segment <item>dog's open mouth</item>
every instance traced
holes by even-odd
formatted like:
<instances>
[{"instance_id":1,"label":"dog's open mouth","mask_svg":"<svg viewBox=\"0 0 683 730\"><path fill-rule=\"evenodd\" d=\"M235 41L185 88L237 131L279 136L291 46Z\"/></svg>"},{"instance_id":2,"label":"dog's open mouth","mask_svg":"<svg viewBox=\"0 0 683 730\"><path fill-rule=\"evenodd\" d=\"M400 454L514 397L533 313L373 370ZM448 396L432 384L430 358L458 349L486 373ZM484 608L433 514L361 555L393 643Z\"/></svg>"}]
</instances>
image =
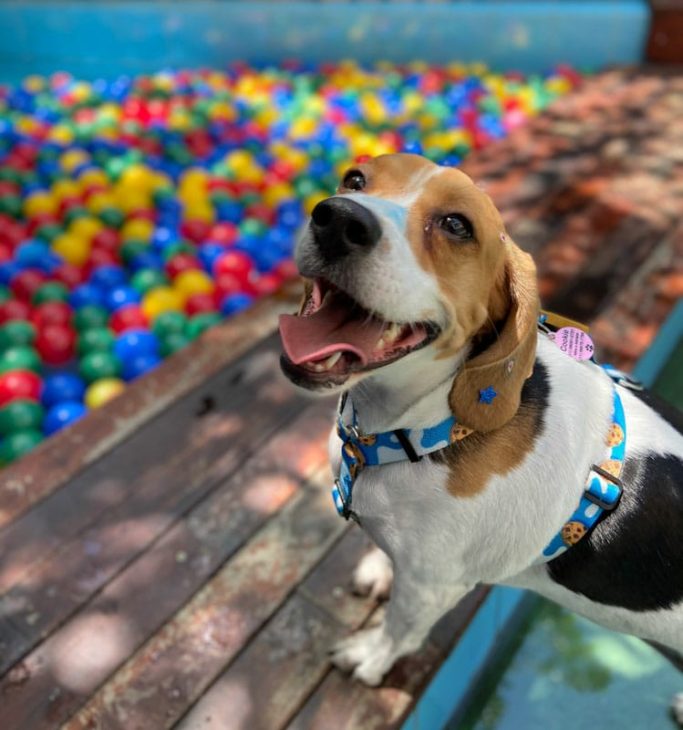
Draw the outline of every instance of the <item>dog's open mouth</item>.
<instances>
[{"instance_id":1,"label":"dog's open mouth","mask_svg":"<svg viewBox=\"0 0 683 730\"><path fill-rule=\"evenodd\" d=\"M286 357L284 365L288 371L294 370L312 380L340 384L351 374L383 366L425 346L437 336L438 328L430 322L402 323L388 322L369 311L347 294L325 280L316 279L299 315L281 315L280 320L280 332Z\"/></svg>"}]
</instances>

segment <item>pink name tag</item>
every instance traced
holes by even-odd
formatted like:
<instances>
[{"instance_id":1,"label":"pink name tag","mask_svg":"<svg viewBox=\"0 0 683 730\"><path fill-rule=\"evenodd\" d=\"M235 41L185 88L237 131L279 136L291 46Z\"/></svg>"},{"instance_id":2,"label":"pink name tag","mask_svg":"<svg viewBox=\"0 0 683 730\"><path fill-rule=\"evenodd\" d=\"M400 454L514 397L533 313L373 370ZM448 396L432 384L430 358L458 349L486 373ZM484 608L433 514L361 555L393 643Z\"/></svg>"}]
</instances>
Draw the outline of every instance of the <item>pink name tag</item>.
<instances>
[{"instance_id":1,"label":"pink name tag","mask_svg":"<svg viewBox=\"0 0 683 730\"><path fill-rule=\"evenodd\" d=\"M566 354L576 360L588 360L593 356L595 348L591 337L581 329L573 327L563 327L556 332L552 338L556 345Z\"/></svg>"}]
</instances>

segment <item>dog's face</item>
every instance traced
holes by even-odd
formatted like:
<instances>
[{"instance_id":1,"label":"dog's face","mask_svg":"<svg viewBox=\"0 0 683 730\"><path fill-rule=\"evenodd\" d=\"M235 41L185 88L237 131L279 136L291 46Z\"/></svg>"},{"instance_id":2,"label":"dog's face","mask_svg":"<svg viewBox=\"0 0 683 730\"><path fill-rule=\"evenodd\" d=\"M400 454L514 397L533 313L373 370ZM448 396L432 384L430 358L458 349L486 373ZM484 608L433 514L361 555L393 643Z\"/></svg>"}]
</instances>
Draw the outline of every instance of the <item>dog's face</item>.
<instances>
[{"instance_id":1,"label":"dog's face","mask_svg":"<svg viewBox=\"0 0 683 730\"><path fill-rule=\"evenodd\" d=\"M512 243L507 239L499 213L487 195L459 170L437 166L425 158L406 154L384 155L348 169L335 195L318 204L296 248L295 260L308 285L299 316L282 316L281 331L285 352L282 362L285 373L297 384L313 390L343 388L428 346L436 358L457 352L488 324L502 320L510 306L505 263Z\"/></svg>"}]
</instances>

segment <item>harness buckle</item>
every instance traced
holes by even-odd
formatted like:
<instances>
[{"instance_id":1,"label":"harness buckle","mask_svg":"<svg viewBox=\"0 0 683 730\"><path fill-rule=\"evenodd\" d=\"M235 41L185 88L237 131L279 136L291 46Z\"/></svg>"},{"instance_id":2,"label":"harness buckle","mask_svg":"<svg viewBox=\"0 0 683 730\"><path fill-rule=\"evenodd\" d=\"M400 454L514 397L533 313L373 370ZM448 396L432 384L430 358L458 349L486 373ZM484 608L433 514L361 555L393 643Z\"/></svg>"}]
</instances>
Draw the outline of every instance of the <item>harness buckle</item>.
<instances>
[{"instance_id":1,"label":"harness buckle","mask_svg":"<svg viewBox=\"0 0 683 730\"><path fill-rule=\"evenodd\" d=\"M584 490L584 495L587 500L604 510L610 512L616 509L620 502L623 492L623 483L620 479L594 463L591 467L591 471L594 471L606 480L609 481L618 488L618 495L612 502L608 502L595 495L588 489Z\"/></svg>"}]
</instances>

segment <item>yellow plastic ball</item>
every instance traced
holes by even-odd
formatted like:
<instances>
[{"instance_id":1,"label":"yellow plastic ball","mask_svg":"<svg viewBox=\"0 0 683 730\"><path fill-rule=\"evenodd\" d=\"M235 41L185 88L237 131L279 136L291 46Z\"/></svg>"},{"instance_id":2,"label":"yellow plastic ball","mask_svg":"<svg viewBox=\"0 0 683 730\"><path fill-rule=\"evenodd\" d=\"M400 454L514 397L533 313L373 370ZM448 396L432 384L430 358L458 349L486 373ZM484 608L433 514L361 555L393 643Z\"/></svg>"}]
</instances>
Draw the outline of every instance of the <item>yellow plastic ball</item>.
<instances>
[{"instance_id":1,"label":"yellow plastic ball","mask_svg":"<svg viewBox=\"0 0 683 730\"><path fill-rule=\"evenodd\" d=\"M31 194L25 199L23 207L25 215L29 217L41 214L54 214L58 208L58 202L52 194L38 191Z\"/></svg>"},{"instance_id":2,"label":"yellow plastic ball","mask_svg":"<svg viewBox=\"0 0 683 730\"><path fill-rule=\"evenodd\" d=\"M139 218L127 221L121 228L121 235L124 240L134 240L150 241L154 232L154 223L146 219Z\"/></svg>"},{"instance_id":3,"label":"yellow plastic ball","mask_svg":"<svg viewBox=\"0 0 683 730\"><path fill-rule=\"evenodd\" d=\"M78 178L81 183L85 186L101 186L108 187L109 183L109 179L106 173L102 169L96 168L88 168L81 173Z\"/></svg>"},{"instance_id":4,"label":"yellow plastic ball","mask_svg":"<svg viewBox=\"0 0 683 730\"><path fill-rule=\"evenodd\" d=\"M66 151L62 154L59 161L61 169L69 173L79 166L86 163L91 159L88 153L82 150L74 149Z\"/></svg>"},{"instance_id":5,"label":"yellow plastic ball","mask_svg":"<svg viewBox=\"0 0 683 730\"><path fill-rule=\"evenodd\" d=\"M198 270L187 270L180 273L173 281L174 288L187 298L198 293L211 293L214 289L214 281L205 272Z\"/></svg>"},{"instance_id":6,"label":"yellow plastic ball","mask_svg":"<svg viewBox=\"0 0 683 730\"><path fill-rule=\"evenodd\" d=\"M70 233L65 233L55 239L52 244L52 250L70 263L79 266L86 262L90 253L90 243L86 238Z\"/></svg>"},{"instance_id":7,"label":"yellow plastic ball","mask_svg":"<svg viewBox=\"0 0 683 730\"><path fill-rule=\"evenodd\" d=\"M214 210L208 201L192 201L184 205L184 214L187 219L192 220L198 220L206 223L210 223L214 222L215 218Z\"/></svg>"},{"instance_id":8,"label":"yellow plastic ball","mask_svg":"<svg viewBox=\"0 0 683 730\"><path fill-rule=\"evenodd\" d=\"M117 378L103 378L93 382L87 389L85 395L85 403L89 409L98 408L114 398L125 389L125 383L121 380Z\"/></svg>"},{"instance_id":9,"label":"yellow plastic ball","mask_svg":"<svg viewBox=\"0 0 683 730\"><path fill-rule=\"evenodd\" d=\"M327 193L320 192L314 193L306 197L303 202L303 206L305 211L307 215L310 215L313 209L320 202L328 197Z\"/></svg>"},{"instance_id":10,"label":"yellow plastic ball","mask_svg":"<svg viewBox=\"0 0 683 730\"><path fill-rule=\"evenodd\" d=\"M103 210L117 207L117 200L111 193L105 192L95 192L86 199L86 207L91 213L98 214L102 212Z\"/></svg>"},{"instance_id":11,"label":"yellow plastic ball","mask_svg":"<svg viewBox=\"0 0 683 730\"><path fill-rule=\"evenodd\" d=\"M51 188L52 193L57 199L62 200L65 198L74 197L80 197L82 190L81 185L76 181L68 179L59 179L54 182Z\"/></svg>"},{"instance_id":12,"label":"yellow plastic ball","mask_svg":"<svg viewBox=\"0 0 683 730\"><path fill-rule=\"evenodd\" d=\"M71 225L68 232L79 237L81 237L89 241L106 226L97 218L87 216L76 219Z\"/></svg>"},{"instance_id":13,"label":"yellow plastic ball","mask_svg":"<svg viewBox=\"0 0 683 730\"><path fill-rule=\"evenodd\" d=\"M158 287L149 291L144 297L142 301L142 309L144 313L150 320L154 320L158 316L164 312L171 311L183 311L184 307L184 298L181 292L169 287Z\"/></svg>"}]
</instances>

